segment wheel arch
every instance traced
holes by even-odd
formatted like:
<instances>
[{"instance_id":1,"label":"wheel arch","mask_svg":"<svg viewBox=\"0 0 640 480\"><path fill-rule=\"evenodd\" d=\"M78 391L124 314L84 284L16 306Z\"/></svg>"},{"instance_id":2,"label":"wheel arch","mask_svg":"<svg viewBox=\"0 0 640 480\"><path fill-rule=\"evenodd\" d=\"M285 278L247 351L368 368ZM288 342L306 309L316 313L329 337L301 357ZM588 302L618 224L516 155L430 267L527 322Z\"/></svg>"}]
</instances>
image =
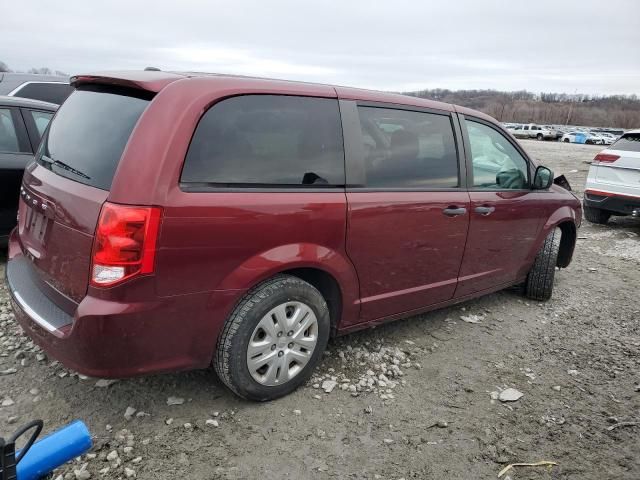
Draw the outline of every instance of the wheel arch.
<instances>
[{"instance_id":1,"label":"wheel arch","mask_svg":"<svg viewBox=\"0 0 640 480\"><path fill-rule=\"evenodd\" d=\"M519 272L519 276L524 277L533 263L537 254L545 240L551 231L556 228L560 228L562 233L560 248L560 252L558 257L557 266L561 268L565 268L570 264L573 254L577 237L577 227L580 224L576 217L576 211L569 206L565 205L557 209L547 220L540 231L536 240L533 244L521 271Z\"/></svg>"},{"instance_id":2,"label":"wheel arch","mask_svg":"<svg viewBox=\"0 0 640 480\"><path fill-rule=\"evenodd\" d=\"M330 312L331 330L331 335L335 337L342 314L343 306L343 296L342 291L338 282L333 275L324 270L314 267L302 267L283 271L279 273L295 276L315 287L322 295L327 303Z\"/></svg>"},{"instance_id":3,"label":"wheel arch","mask_svg":"<svg viewBox=\"0 0 640 480\"><path fill-rule=\"evenodd\" d=\"M319 290L327 302L330 311L332 334L336 333L341 322L348 318L357 318L360 310L356 301L359 296L359 282L353 265L344 253L316 244L305 243L284 245L262 252L246 260L221 282L219 290L238 292L238 302L247 290L278 274L286 274L295 276L309 283Z\"/></svg>"},{"instance_id":4,"label":"wheel arch","mask_svg":"<svg viewBox=\"0 0 640 480\"><path fill-rule=\"evenodd\" d=\"M546 238L553 229L560 228L562 233L557 266L563 268L567 267L571 261L577 237L577 228L582 220L577 218L576 210L567 205L563 205L554 211L547 220L541 231L531 255L532 260L534 258Z\"/></svg>"},{"instance_id":5,"label":"wheel arch","mask_svg":"<svg viewBox=\"0 0 640 480\"><path fill-rule=\"evenodd\" d=\"M560 228L562 233L561 238L557 262L557 266L561 268L566 268L571 262L573 255L577 238L577 226L571 221L567 220L558 224L557 227Z\"/></svg>"}]
</instances>

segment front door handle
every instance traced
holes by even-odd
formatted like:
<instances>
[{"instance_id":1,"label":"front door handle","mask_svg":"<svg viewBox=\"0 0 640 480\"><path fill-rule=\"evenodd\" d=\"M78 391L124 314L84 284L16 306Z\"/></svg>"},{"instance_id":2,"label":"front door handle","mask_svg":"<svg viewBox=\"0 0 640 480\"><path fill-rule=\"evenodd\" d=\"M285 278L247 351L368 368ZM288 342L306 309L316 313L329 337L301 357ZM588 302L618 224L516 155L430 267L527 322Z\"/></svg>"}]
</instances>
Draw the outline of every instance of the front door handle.
<instances>
[{"instance_id":1,"label":"front door handle","mask_svg":"<svg viewBox=\"0 0 640 480\"><path fill-rule=\"evenodd\" d=\"M467 210L463 207L452 206L448 206L450 207L443 209L443 214L447 216L452 217L466 214Z\"/></svg>"},{"instance_id":2,"label":"front door handle","mask_svg":"<svg viewBox=\"0 0 640 480\"><path fill-rule=\"evenodd\" d=\"M495 211L495 207L491 206L479 206L474 209L475 212L484 216L488 216L489 215Z\"/></svg>"}]
</instances>

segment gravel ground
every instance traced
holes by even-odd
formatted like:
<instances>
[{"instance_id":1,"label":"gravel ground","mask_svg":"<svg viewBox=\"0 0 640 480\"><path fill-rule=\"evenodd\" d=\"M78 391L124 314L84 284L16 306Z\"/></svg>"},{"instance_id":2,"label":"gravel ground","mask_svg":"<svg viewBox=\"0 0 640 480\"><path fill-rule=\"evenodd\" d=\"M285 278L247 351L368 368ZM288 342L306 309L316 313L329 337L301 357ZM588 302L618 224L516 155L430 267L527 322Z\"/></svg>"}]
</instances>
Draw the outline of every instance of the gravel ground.
<instances>
[{"instance_id":1,"label":"gravel ground","mask_svg":"<svg viewBox=\"0 0 640 480\"><path fill-rule=\"evenodd\" d=\"M640 426L623 422L640 422L640 309L634 300L640 273L640 221L618 217L605 227L583 224L573 264L557 274L553 300L543 304L527 301L515 291L504 291L461 305L333 340L326 357L310 384L284 399L260 405L239 400L222 387L212 370L122 380L112 384L78 376L42 354L22 333L10 312L5 286L0 288L0 434L9 435L20 423L41 417L50 431L77 417L86 421L96 440L92 452L54 474L66 479L109 478L171 479L176 478L228 479L314 478L389 479L493 479L508 463L546 460L558 463L553 467L517 467L506 474L513 479L640 479ZM525 148L542 163L565 175L581 194L589 164L600 147L524 141ZM3 279L5 258L1 258L0 273Z\"/></svg>"}]
</instances>

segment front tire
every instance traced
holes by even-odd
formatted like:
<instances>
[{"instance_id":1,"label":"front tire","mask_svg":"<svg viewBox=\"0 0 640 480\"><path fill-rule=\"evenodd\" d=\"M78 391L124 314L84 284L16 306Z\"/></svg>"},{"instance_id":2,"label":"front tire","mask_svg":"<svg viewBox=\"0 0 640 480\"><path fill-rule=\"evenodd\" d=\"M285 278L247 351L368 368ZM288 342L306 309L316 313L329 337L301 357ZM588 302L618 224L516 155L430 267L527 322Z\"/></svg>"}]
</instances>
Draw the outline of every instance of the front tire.
<instances>
[{"instance_id":1,"label":"front tire","mask_svg":"<svg viewBox=\"0 0 640 480\"><path fill-rule=\"evenodd\" d=\"M327 345L330 329L330 315L326 302L318 290L307 282L291 275L278 275L257 285L244 296L227 320L217 345L214 366L219 377L234 393L243 398L256 401L268 401L287 395L308 380Z\"/></svg>"},{"instance_id":2,"label":"front tire","mask_svg":"<svg viewBox=\"0 0 640 480\"><path fill-rule=\"evenodd\" d=\"M536 257L533 265L528 274L525 286L525 295L529 298L534 300L543 301L549 300L552 296L555 273L561 238L561 233L560 229L556 228L549 233Z\"/></svg>"},{"instance_id":3,"label":"front tire","mask_svg":"<svg viewBox=\"0 0 640 480\"><path fill-rule=\"evenodd\" d=\"M607 224L611 216L610 212L598 208L590 207L583 203L583 207L584 213L586 220L591 223L603 225Z\"/></svg>"},{"instance_id":4,"label":"front tire","mask_svg":"<svg viewBox=\"0 0 640 480\"><path fill-rule=\"evenodd\" d=\"M562 141L565 143L570 143L570 140L567 138L566 138Z\"/></svg>"},{"instance_id":5,"label":"front tire","mask_svg":"<svg viewBox=\"0 0 640 480\"><path fill-rule=\"evenodd\" d=\"M537 134L537 136L536 137L538 141L542 141L544 138L542 134Z\"/></svg>"}]
</instances>

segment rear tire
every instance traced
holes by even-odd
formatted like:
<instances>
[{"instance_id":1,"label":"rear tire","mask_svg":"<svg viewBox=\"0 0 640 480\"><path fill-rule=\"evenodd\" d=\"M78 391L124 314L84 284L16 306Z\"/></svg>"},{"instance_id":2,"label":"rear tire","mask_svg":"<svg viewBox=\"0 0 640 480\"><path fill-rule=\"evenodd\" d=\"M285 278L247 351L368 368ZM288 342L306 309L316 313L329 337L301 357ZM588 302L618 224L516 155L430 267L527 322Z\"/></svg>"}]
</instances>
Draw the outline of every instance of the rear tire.
<instances>
[{"instance_id":1,"label":"rear tire","mask_svg":"<svg viewBox=\"0 0 640 480\"><path fill-rule=\"evenodd\" d=\"M583 203L583 207L584 213L586 220L591 223L603 225L607 224L611 216L610 212L598 208L590 207Z\"/></svg>"},{"instance_id":2,"label":"rear tire","mask_svg":"<svg viewBox=\"0 0 640 480\"><path fill-rule=\"evenodd\" d=\"M268 401L287 395L307 381L321 357L328 341L330 330L330 316L326 302L318 290L307 282L291 275L278 275L261 283L249 291L238 304L226 322L219 339L213 364L219 377L237 396L254 401Z\"/></svg>"},{"instance_id":3,"label":"rear tire","mask_svg":"<svg viewBox=\"0 0 640 480\"><path fill-rule=\"evenodd\" d=\"M570 140L567 138L566 138L562 141L565 143L570 143Z\"/></svg>"},{"instance_id":4,"label":"rear tire","mask_svg":"<svg viewBox=\"0 0 640 480\"><path fill-rule=\"evenodd\" d=\"M534 300L543 301L549 300L552 296L555 273L560 244L561 234L560 229L556 228L549 233L536 257L533 265L528 274L525 286L525 295L529 298Z\"/></svg>"},{"instance_id":5,"label":"rear tire","mask_svg":"<svg viewBox=\"0 0 640 480\"><path fill-rule=\"evenodd\" d=\"M539 133L536 137L538 141L542 141L544 139L543 135Z\"/></svg>"}]
</instances>

